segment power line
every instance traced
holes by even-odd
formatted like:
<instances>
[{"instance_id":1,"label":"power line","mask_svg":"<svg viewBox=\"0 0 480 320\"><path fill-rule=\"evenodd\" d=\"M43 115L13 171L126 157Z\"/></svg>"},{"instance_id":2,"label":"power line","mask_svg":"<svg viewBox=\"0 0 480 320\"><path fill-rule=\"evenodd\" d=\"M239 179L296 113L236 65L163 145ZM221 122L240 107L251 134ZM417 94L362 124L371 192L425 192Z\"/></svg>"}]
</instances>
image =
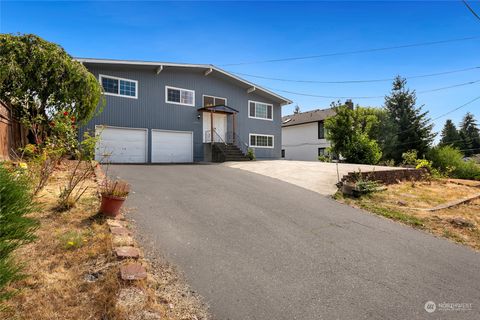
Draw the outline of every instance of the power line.
<instances>
[{"instance_id":1,"label":"power line","mask_svg":"<svg viewBox=\"0 0 480 320\"><path fill-rule=\"evenodd\" d=\"M335 96L321 95L313 94L302 92L298 92L280 89L268 87L264 87L267 89L285 93L303 96L331 99L373 99L384 98L384 95L378 96ZM424 93L440 91L449 89L463 86L470 85L480 82L480 80L473 81L457 84L449 86L432 89L420 91L417 91L417 93L422 94Z\"/></svg>"},{"instance_id":2,"label":"power line","mask_svg":"<svg viewBox=\"0 0 480 320\"><path fill-rule=\"evenodd\" d=\"M220 65L221 66L233 66L253 64L267 63L288 61L303 60L320 58L327 57L347 55L364 53L384 51L399 49L409 48L414 47L418 47L443 44L448 43L473 40L480 38L480 36L474 36L470 37L460 38L426 42L408 44L395 46L365 49L332 53L321 54L315 55L294 57L282 58L277 59L261 60L246 62L233 63Z\"/></svg>"},{"instance_id":3,"label":"power line","mask_svg":"<svg viewBox=\"0 0 480 320\"><path fill-rule=\"evenodd\" d=\"M440 115L435 118L431 119L431 121L434 121L439 119L456 111L478 100L480 100L480 96L479 96L475 98L458 107L455 108L445 113Z\"/></svg>"},{"instance_id":4,"label":"power line","mask_svg":"<svg viewBox=\"0 0 480 320\"><path fill-rule=\"evenodd\" d=\"M285 82L310 83L327 84L344 84L361 83L384 82L393 81L395 78L370 79L364 80L343 80L333 81L311 80L302 80L290 79L271 77L259 75L254 75L245 73L229 71L230 72L238 75L245 76L262 79L278 81ZM431 77L469 71L477 69L480 69L480 66L455 70L436 73L426 74L422 75L410 76L404 77L408 79Z\"/></svg>"},{"instance_id":5,"label":"power line","mask_svg":"<svg viewBox=\"0 0 480 320\"><path fill-rule=\"evenodd\" d=\"M480 96L477 97L463 104L462 105L451 110L432 119L430 119L430 121L434 121L439 119L456 111L478 100L480 100ZM398 137L398 136L403 133L414 130L414 128L409 128L409 129L394 133L396 134L394 135ZM406 142L397 144L398 145L403 145L421 141L423 140L414 140L413 142L411 141ZM462 139L460 139L456 141L462 141Z\"/></svg>"},{"instance_id":6,"label":"power line","mask_svg":"<svg viewBox=\"0 0 480 320\"><path fill-rule=\"evenodd\" d=\"M475 17L479 20L480 20L480 17L467 2L468 1L463 0L462 1L464 4Z\"/></svg>"}]
</instances>

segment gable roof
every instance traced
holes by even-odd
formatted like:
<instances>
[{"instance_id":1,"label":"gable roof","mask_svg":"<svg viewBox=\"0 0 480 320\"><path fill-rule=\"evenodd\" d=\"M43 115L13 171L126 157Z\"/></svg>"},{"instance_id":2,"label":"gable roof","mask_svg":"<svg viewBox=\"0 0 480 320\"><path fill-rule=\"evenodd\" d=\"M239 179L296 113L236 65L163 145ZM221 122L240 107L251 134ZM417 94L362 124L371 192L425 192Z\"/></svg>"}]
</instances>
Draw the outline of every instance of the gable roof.
<instances>
[{"instance_id":1,"label":"gable roof","mask_svg":"<svg viewBox=\"0 0 480 320\"><path fill-rule=\"evenodd\" d=\"M179 63L159 62L149 61L127 60L104 59L86 58L76 58L74 59L84 64L90 64L119 65L141 66L150 67L158 73L166 69L185 69L194 68L203 71L205 76L207 76L211 73L214 73L218 76L228 79L245 88L248 93L254 92L278 102L281 106L293 103L292 101L286 98L260 86L237 76L226 71L211 64L191 64Z\"/></svg>"},{"instance_id":2,"label":"gable roof","mask_svg":"<svg viewBox=\"0 0 480 320\"><path fill-rule=\"evenodd\" d=\"M319 109L300 113L286 116L282 117L282 127L286 127L303 124L321 121L336 114L333 108L327 109Z\"/></svg>"}]
</instances>

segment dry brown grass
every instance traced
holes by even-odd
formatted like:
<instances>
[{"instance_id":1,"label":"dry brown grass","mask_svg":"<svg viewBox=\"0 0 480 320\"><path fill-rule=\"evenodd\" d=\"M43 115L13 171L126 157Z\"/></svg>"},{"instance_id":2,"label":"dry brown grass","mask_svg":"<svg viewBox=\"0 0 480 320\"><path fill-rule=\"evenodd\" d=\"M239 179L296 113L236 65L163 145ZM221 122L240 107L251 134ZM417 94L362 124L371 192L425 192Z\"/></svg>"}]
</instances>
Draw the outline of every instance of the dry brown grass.
<instances>
[{"instance_id":1,"label":"dry brown grass","mask_svg":"<svg viewBox=\"0 0 480 320\"><path fill-rule=\"evenodd\" d=\"M63 162L57 169L38 199L43 209L33 215L42 224L37 233L38 239L33 243L19 249L15 257L25 265L24 273L29 276L11 286L19 292L6 304L7 310L0 312L0 319L50 320L57 319L67 320L90 319L114 320L132 319L156 319L155 314L160 314L163 319L206 319L207 315L199 300L174 288L185 287L172 270L165 267L153 270L147 266L147 270L155 274L144 281L139 281L133 284L121 281L118 276L120 263L113 254L110 233L103 217L97 213L99 202L97 194L97 186L92 175L87 182L89 188L78 204L67 212L61 212L56 209L59 191L65 180L68 170L72 169L72 162ZM129 305L137 296L127 294L136 288L141 289L144 293L144 302L136 307ZM165 273L170 275L163 278L157 275ZM123 301L127 307L123 306L117 301ZM119 300L120 291L124 296Z\"/></svg>"},{"instance_id":2,"label":"dry brown grass","mask_svg":"<svg viewBox=\"0 0 480 320\"><path fill-rule=\"evenodd\" d=\"M480 193L480 188L453 183L446 180L436 180L431 182L404 182L389 186L386 191L379 192L356 199L340 197L340 200L348 204L359 207L386 217L403 222L441 236L446 237L456 242L462 243L480 251L480 199L475 200L461 205L433 212L422 210L453 201L469 197ZM452 224L451 219L459 219L464 219L474 225L466 228Z\"/></svg>"}]
</instances>

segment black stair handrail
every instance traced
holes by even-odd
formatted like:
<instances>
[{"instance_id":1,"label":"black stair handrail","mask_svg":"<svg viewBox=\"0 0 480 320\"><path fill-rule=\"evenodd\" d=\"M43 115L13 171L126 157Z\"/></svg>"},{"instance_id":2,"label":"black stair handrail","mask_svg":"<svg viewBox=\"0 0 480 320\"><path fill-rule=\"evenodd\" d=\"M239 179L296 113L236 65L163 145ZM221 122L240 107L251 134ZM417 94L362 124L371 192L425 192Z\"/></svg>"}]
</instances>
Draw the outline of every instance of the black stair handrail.
<instances>
[{"instance_id":1,"label":"black stair handrail","mask_svg":"<svg viewBox=\"0 0 480 320\"><path fill-rule=\"evenodd\" d=\"M212 133L211 135L212 130L206 130L205 133L205 142L208 143L208 142L212 143L219 143L228 144L224 140L218 133L214 128L213 131L213 141L212 138Z\"/></svg>"},{"instance_id":2,"label":"black stair handrail","mask_svg":"<svg viewBox=\"0 0 480 320\"><path fill-rule=\"evenodd\" d=\"M227 143L232 144L239 148L244 155L246 155L248 152L249 145L240 138L240 136L232 131L228 131L226 135L227 137Z\"/></svg>"}]
</instances>

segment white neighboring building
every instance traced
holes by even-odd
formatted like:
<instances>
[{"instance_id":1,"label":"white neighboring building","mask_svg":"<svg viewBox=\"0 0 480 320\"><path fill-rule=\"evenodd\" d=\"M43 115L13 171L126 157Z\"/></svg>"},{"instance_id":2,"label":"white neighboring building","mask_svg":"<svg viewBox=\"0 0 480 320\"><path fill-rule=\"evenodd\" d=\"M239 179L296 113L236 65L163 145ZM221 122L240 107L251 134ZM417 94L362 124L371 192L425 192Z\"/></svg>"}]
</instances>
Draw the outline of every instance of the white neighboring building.
<instances>
[{"instance_id":1,"label":"white neighboring building","mask_svg":"<svg viewBox=\"0 0 480 320\"><path fill-rule=\"evenodd\" d=\"M330 147L330 142L326 138L326 134L324 126L324 120L329 117L335 115L335 110L331 109L316 110L294 114L282 117L282 158L289 160L318 161L318 156L326 153L326 148Z\"/></svg>"}]
</instances>

